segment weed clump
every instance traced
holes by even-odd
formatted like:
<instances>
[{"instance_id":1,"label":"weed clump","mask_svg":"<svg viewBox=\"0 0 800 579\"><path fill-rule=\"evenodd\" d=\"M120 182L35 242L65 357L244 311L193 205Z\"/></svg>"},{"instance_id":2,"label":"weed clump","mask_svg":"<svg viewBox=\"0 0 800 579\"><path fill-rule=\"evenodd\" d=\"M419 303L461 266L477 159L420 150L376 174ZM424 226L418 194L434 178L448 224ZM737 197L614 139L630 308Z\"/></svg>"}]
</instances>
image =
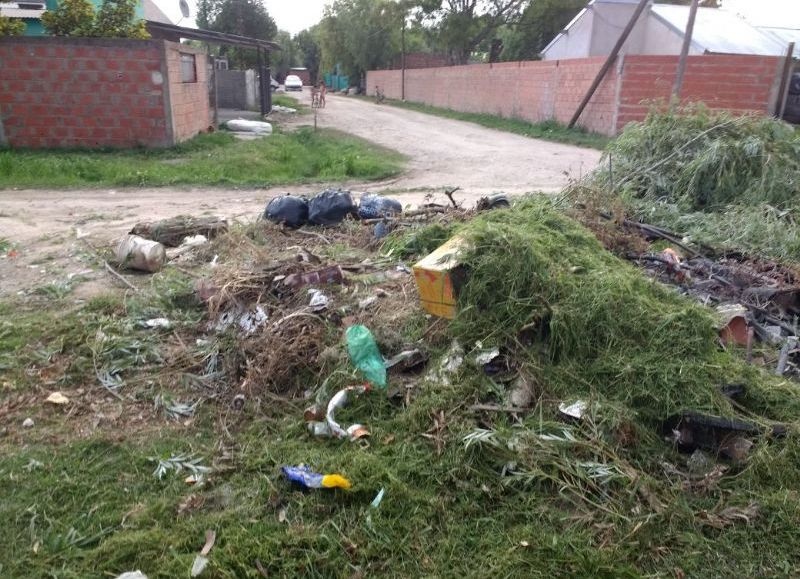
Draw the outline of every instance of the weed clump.
<instances>
[{"instance_id":1,"label":"weed clump","mask_svg":"<svg viewBox=\"0 0 800 579\"><path fill-rule=\"evenodd\" d=\"M727 112L710 111L701 105L672 112L651 112L643 122L629 124L618 138L608 146L603 168L593 176L599 185L618 188L635 198L664 201L676 204L683 210L719 210L730 204L754 205L767 203L783 209L797 207L797 194L800 189L800 138L792 126L772 118L756 116L735 116ZM612 169L608 169L607 156L612 158ZM623 177L614 183L613 174Z\"/></svg>"}]
</instances>

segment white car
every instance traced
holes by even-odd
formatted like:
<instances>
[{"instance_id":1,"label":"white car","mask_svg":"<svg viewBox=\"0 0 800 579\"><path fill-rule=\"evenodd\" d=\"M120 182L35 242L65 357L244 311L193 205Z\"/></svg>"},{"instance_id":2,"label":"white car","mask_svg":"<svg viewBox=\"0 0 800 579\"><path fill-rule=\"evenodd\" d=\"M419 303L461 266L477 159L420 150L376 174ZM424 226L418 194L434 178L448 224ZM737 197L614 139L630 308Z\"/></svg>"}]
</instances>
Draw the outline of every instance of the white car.
<instances>
[{"instance_id":1,"label":"white car","mask_svg":"<svg viewBox=\"0 0 800 579\"><path fill-rule=\"evenodd\" d=\"M294 90L298 91L302 91L303 83L299 77L295 75L288 75L286 78L284 83L286 91L290 91Z\"/></svg>"}]
</instances>

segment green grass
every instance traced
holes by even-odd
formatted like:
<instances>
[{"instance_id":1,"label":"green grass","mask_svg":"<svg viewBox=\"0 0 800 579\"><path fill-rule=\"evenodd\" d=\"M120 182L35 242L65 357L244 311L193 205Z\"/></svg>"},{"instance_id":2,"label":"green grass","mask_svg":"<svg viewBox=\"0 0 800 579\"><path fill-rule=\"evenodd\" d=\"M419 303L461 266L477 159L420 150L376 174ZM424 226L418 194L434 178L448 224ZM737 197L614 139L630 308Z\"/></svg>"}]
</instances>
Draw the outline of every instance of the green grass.
<instances>
[{"instance_id":1,"label":"green grass","mask_svg":"<svg viewBox=\"0 0 800 579\"><path fill-rule=\"evenodd\" d=\"M401 156L357 138L326 129L315 134L310 128L302 128L292 133L276 133L269 137L252 141L241 141L224 132L202 135L170 149L117 151L101 150L0 150L0 188L64 188L121 186L146 187L181 185L265 187L284 184L351 179L380 179L398 173L402 165Z\"/></svg>"},{"instance_id":2,"label":"green grass","mask_svg":"<svg viewBox=\"0 0 800 579\"><path fill-rule=\"evenodd\" d=\"M272 93L272 101L273 105L278 105L293 108L297 110L297 114L308 114L310 111L310 107L300 102L297 98L284 94L280 94Z\"/></svg>"},{"instance_id":3,"label":"green grass","mask_svg":"<svg viewBox=\"0 0 800 579\"><path fill-rule=\"evenodd\" d=\"M140 568L150 579L186 576L209 528L218 534L205 577L258 578L255 559L274 577L704 577L797 576L800 572L798 483L800 476L798 384L769 375L718 349L706 310L646 280L639 271L602 250L590 234L546 202L526 200L511 210L490 212L461 228L474 247L464 258L472 275L459 300L460 316L448 326L416 316L394 328L406 343L417 340L432 353L429 373L411 380L408 405L373 391L336 415L345 425L358 420L372 431L368 446L309 436L301 417L307 402L219 381L194 420L188 427L159 415L142 432L113 426L87 433L96 412L113 415L117 402L71 411L32 403L23 412L36 412L36 427L21 431L16 416L4 424L10 435L0 439L0 511L5 533L0 545L0 577L101 578ZM76 388L100 389L92 375L91 356L102 366L119 365L133 399L121 405L126 418L152 410L153 395L164 388L174 336L142 330L136 322L160 315L171 318L191 351L203 309L190 299L191 278L164 270L137 297L102 296L68 312L63 304L23 307L16 303L0 303L0 351L18 383L10 398L39 387L40 349L84 359L69 368L60 389L77 400ZM746 464L732 465L718 483L686 490L687 461L655 432L656 418L679 407L734 412L715 387L728 379L748 385L745 407L750 419L790 421L790 434L784 440L758 440ZM473 402L500 403L507 386L471 362L476 340L505 347L534 386L534 411L517 421L503 413L474 412ZM303 463L350 478L352 491L299 491L282 480L280 466ZM216 469L203 487L187 486L179 474L155 479L153 458L183 453L195 455ZM438 227L415 232L406 243L395 237L386 247L406 255L422 252L446 233ZM302 387L316 390L329 377L329 390L357 381L350 364L344 361ZM579 397L592 402L585 421L565 422L555 409L560 401ZM440 363L454 337L465 347L465 363L452 374L438 371ZM715 527L713 518L757 502L759 515ZM327 319L328 347L344 354L338 314ZM247 395L241 415L224 402L226 387ZM378 509L369 505L382 487L386 494ZM440 433L441 452L428 436ZM197 508L182 509L192 495Z\"/></svg>"},{"instance_id":4,"label":"green grass","mask_svg":"<svg viewBox=\"0 0 800 579\"><path fill-rule=\"evenodd\" d=\"M545 121L538 123L531 123L525 120L501 117L496 115L481 113L466 113L409 101L403 101L387 99L384 104L446 118L470 122L494 129L517 134L528 137L601 150L611 141L608 137L579 128L570 129L555 121ZM369 98L373 103L375 98Z\"/></svg>"}]
</instances>

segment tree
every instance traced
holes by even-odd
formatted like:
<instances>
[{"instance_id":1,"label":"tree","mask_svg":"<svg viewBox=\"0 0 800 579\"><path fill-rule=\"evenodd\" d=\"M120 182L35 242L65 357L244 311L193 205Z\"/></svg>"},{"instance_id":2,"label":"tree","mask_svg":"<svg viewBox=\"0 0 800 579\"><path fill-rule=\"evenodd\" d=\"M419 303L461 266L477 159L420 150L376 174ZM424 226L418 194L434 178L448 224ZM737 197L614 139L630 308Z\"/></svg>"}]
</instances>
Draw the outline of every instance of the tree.
<instances>
[{"instance_id":1,"label":"tree","mask_svg":"<svg viewBox=\"0 0 800 579\"><path fill-rule=\"evenodd\" d=\"M41 20L44 27L50 34L57 36L92 36L94 25L95 12L94 5L88 0L61 0L55 10L49 10L42 14Z\"/></svg>"},{"instance_id":2,"label":"tree","mask_svg":"<svg viewBox=\"0 0 800 579\"><path fill-rule=\"evenodd\" d=\"M318 41L320 48L322 66L329 71L338 64L342 73L350 76L357 81L367 70L387 67L400 51L400 36L406 14L406 4L389 0L336 0L332 5L327 7L323 18L318 27Z\"/></svg>"},{"instance_id":3,"label":"tree","mask_svg":"<svg viewBox=\"0 0 800 579\"><path fill-rule=\"evenodd\" d=\"M266 40L271 40L275 38L278 31L275 23L260 0L199 0L196 21L200 28ZM221 53L226 56L234 67L247 68L253 68L257 61L257 54L251 49L223 47Z\"/></svg>"},{"instance_id":4,"label":"tree","mask_svg":"<svg viewBox=\"0 0 800 579\"><path fill-rule=\"evenodd\" d=\"M289 73L289 69L299 65L300 59L300 53L295 41L287 31L279 30L274 40L281 46L281 50L274 53L271 64L274 76L280 81Z\"/></svg>"},{"instance_id":5,"label":"tree","mask_svg":"<svg viewBox=\"0 0 800 579\"><path fill-rule=\"evenodd\" d=\"M433 34L437 44L448 53L453 64L466 64L473 53L480 45L492 42L495 32L505 25L515 22L528 0L422 0L418 5L417 13L421 22L426 25Z\"/></svg>"},{"instance_id":6,"label":"tree","mask_svg":"<svg viewBox=\"0 0 800 579\"><path fill-rule=\"evenodd\" d=\"M23 20L14 18L5 17L0 15L0 36L16 36L21 35L24 33L26 26Z\"/></svg>"},{"instance_id":7,"label":"tree","mask_svg":"<svg viewBox=\"0 0 800 579\"><path fill-rule=\"evenodd\" d=\"M319 79L321 54L320 47L315 37L315 33L316 27L312 27L311 29L303 30L295 36L294 40L300 55L303 66L308 69L312 83L316 84L317 80Z\"/></svg>"},{"instance_id":8,"label":"tree","mask_svg":"<svg viewBox=\"0 0 800 579\"><path fill-rule=\"evenodd\" d=\"M97 14L93 4L88 0L61 0L56 9L45 12L42 16L42 24L49 33L56 36L91 37L124 38L134 38L145 39L151 37L146 30L144 21L136 18L135 11L138 0L104 0Z\"/></svg>"},{"instance_id":9,"label":"tree","mask_svg":"<svg viewBox=\"0 0 800 579\"><path fill-rule=\"evenodd\" d=\"M144 39L150 36L146 30L144 21L135 17L135 11L138 0L104 0L96 18L91 36L122 38L137 38Z\"/></svg>"},{"instance_id":10,"label":"tree","mask_svg":"<svg viewBox=\"0 0 800 579\"><path fill-rule=\"evenodd\" d=\"M547 45L586 5L585 0L533 0L524 10L518 22L508 28L504 39L505 50L502 56L503 60L528 60L538 58L539 54Z\"/></svg>"}]
</instances>

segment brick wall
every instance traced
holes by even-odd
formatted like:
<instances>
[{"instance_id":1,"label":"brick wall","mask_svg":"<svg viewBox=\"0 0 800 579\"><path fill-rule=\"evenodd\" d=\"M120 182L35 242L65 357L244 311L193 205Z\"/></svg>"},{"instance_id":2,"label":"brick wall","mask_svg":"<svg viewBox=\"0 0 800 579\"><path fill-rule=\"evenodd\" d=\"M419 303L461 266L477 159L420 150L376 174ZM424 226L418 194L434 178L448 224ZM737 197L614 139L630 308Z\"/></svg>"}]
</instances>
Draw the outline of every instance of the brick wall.
<instances>
[{"instance_id":1,"label":"brick wall","mask_svg":"<svg viewBox=\"0 0 800 579\"><path fill-rule=\"evenodd\" d=\"M0 121L7 144L23 147L100 147L165 146L177 143L170 103L175 103L180 120L178 135L182 138L208 127L208 99L200 103L196 93L187 90L170 100L170 85L167 80L166 54L179 45L157 40L140 40L33 37L0 38ZM194 125L186 122L188 101L201 108ZM198 67L198 80L205 79L205 66Z\"/></svg>"},{"instance_id":2,"label":"brick wall","mask_svg":"<svg viewBox=\"0 0 800 579\"><path fill-rule=\"evenodd\" d=\"M483 113L538 122L554 118L566 123L602 65L602 58L562 61L525 61L405 70L406 84L405 96L408 100L464 112ZM612 131L617 78L615 70L605 79L589 107L589 113L581 120L588 129L606 134ZM368 71L367 80L367 94L374 94L376 85L380 86L388 98L399 99L401 92L401 72L396 70Z\"/></svg>"},{"instance_id":3,"label":"brick wall","mask_svg":"<svg viewBox=\"0 0 800 579\"><path fill-rule=\"evenodd\" d=\"M447 56L439 54L434 54L422 52L411 52L405 54L405 69L411 69L428 68L449 66L451 64ZM400 57L396 57L392 62L389 68L394 69L402 69L403 59Z\"/></svg>"},{"instance_id":4,"label":"brick wall","mask_svg":"<svg viewBox=\"0 0 800 579\"><path fill-rule=\"evenodd\" d=\"M688 58L682 91L682 102L702 102L713 109L723 109L738 113L772 114L778 97L777 93L783 61L782 57L739 55L696 55ZM625 56L623 77L618 110L617 131L621 130L628 122L642 120L654 102L664 103L669 101L676 73L678 60L677 56Z\"/></svg>"},{"instance_id":5,"label":"brick wall","mask_svg":"<svg viewBox=\"0 0 800 579\"><path fill-rule=\"evenodd\" d=\"M405 96L407 100L464 112L484 113L536 122L553 119L565 124L569 121L604 61L604 57L547 61L531 61L406 70ZM683 92L685 102L705 102L709 107L769 114L775 101L781 61L779 57L706 55L689 57ZM678 56L625 56L610 69L577 124L589 130L609 135L616 134L627 122L643 119L653 102L669 98L677 64ZM374 94L377 84L388 98L399 99L401 94L401 72L396 70L367 72L367 94Z\"/></svg>"},{"instance_id":6,"label":"brick wall","mask_svg":"<svg viewBox=\"0 0 800 579\"><path fill-rule=\"evenodd\" d=\"M207 55L204 50L171 42L165 42L167 76L169 84L168 96L174 142L180 142L192 137L208 129L213 123L212 116L209 105L209 99ZM196 82L183 82L181 70L181 54L193 55L195 60Z\"/></svg>"}]
</instances>

